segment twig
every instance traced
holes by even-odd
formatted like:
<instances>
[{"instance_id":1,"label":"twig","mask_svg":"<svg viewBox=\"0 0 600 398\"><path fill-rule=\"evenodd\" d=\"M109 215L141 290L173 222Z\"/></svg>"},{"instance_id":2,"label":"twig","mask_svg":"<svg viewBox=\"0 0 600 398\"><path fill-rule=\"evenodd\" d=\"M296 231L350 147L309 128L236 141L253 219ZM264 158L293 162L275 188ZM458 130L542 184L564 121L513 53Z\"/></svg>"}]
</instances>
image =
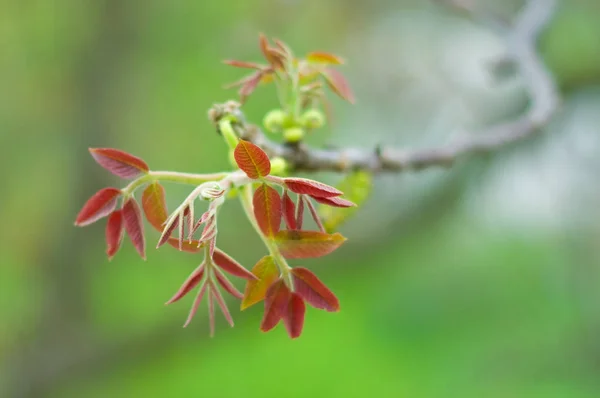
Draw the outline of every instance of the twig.
<instances>
[{"instance_id":1,"label":"twig","mask_svg":"<svg viewBox=\"0 0 600 398\"><path fill-rule=\"evenodd\" d=\"M335 171L340 172L359 169L375 172L398 172L408 170L418 170L435 166L450 166L457 160L465 156L488 153L533 136L547 123L558 108L559 94L553 78L537 54L536 49L537 38L551 19L556 5L556 0L531 0L524 7L507 37L510 59L514 61L518 71L523 76L525 86L530 98L530 106L524 113L515 119L491 126L485 130L471 135L466 139L447 146L437 148L413 150L379 147L369 151L359 148L325 149L312 148L304 143L293 145L273 142L256 126L248 123L238 106L231 102L224 105L217 105L212 111L212 118L227 113L233 114L240 121L236 128L241 138L249 140L262 148L272 157L277 156L286 159L295 171Z\"/></svg>"}]
</instances>

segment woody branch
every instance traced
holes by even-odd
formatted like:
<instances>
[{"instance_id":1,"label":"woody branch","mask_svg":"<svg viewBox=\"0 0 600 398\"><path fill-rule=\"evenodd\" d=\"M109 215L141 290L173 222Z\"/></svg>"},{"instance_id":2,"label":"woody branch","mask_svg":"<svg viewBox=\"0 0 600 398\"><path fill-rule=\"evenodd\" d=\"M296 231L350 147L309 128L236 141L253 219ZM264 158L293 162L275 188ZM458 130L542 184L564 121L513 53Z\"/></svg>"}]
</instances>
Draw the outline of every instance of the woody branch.
<instances>
[{"instance_id":1,"label":"woody branch","mask_svg":"<svg viewBox=\"0 0 600 398\"><path fill-rule=\"evenodd\" d=\"M483 131L473 132L466 138L449 145L434 148L413 150L400 148L375 147L371 150L352 148L318 149L301 142L296 144L277 143L269 139L260 128L247 122L239 106L232 102L215 106L212 114L219 116L227 114L233 115L237 120L236 129L240 137L250 141L262 148L271 157L280 157L285 159L294 171L327 171L342 172L350 170L367 170L373 172L398 172L412 170L419 170L435 166L443 166L448 167L461 158L473 155L489 153L531 137L540 131L549 121L557 110L560 100L556 83L537 53L536 49L537 39L552 17L556 4L556 0L530 0L524 7L513 25L507 28L506 36L508 52L507 56L522 76L530 101L528 109L518 117L489 127Z\"/></svg>"}]
</instances>

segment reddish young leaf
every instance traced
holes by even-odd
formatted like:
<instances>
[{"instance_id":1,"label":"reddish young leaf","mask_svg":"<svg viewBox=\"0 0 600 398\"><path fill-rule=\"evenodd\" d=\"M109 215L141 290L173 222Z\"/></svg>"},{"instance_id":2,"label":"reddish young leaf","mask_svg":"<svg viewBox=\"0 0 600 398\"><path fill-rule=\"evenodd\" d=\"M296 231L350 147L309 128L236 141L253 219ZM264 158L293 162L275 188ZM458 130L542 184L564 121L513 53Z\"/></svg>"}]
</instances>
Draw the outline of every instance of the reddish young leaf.
<instances>
[{"instance_id":1,"label":"reddish young leaf","mask_svg":"<svg viewBox=\"0 0 600 398\"><path fill-rule=\"evenodd\" d=\"M117 149L107 148L90 148L89 151L98 164L113 174L125 179L132 179L149 171L148 165L141 159L135 156Z\"/></svg>"},{"instance_id":2,"label":"reddish young leaf","mask_svg":"<svg viewBox=\"0 0 600 398\"><path fill-rule=\"evenodd\" d=\"M194 253L200 252L206 246L202 243L199 247L195 241L191 243L187 241L184 241L181 250L185 252ZM168 244L173 247L177 249L179 249L179 239L174 237L172 237L167 240Z\"/></svg>"},{"instance_id":3,"label":"reddish young leaf","mask_svg":"<svg viewBox=\"0 0 600 398\"><path fill-rule=\"evenodd\" d=\"M284 182L286 186L289 190L298 194L306 194L315 197L333 197L342 195L343 193L335 188L325 184L313 180L302 178L285 178Z\"/></svg>"},{"instance_id":4,"label":"reddish young leaf","mask_svg":"<svg viewBox=\"0 0 600 398\"><path fill-rule=\"evenodd\" d=\"M213 295L209 290L208 299L208 309L209 321L210 333L210 337L214 337L215 331L215 323L214 306L214 302ZM210 287L209 285L209 289L210 291Z\"/></svg>"},{"instance_id":5,"label":"reddish young leaf","mask_svg":"<svg viewBox=\"0 0 600 398\"><path fill-rule=\"evenodd\" d=\"M261 33L259 36L259 45L262 52L265 58L270 65L274 68L283 68L283 63L279 55L269 44L268 40L265 35Z\"/></svg>"},{"instance_id":6,"label":"reddish young leaf","mask_svg":"<svg viewBox=\"0 0 600 398\"><path fill-rule=\"evenodd\" d=\"M274 260L271 256L265 256L257 262L257 264L253 267L252 272L257 278L256 280L249 280L246 285L243 299L241 305L241 311L261 301L265 298L268 288L278 279L278 270Z\"/></svg>"},{"instance_id":7,"label":"reddish young leaf","mask_svg":"<svg viewBox=\"0 0 600 398\"><path fill-rule=\"evenodd\" d=\"M271 168L271 164L267 155L261 148L250 142L240 139L234 151L234 157L238 167L246 173L250 178L255 179L269 175Z\"/></svg>"},{"instance_id":8,"label":"reddish young leaf","mask_svg":"<svg viewBox=\"0 0 600 398\"><path fill-rule=\"evenodd\" d=\"M304 199L303 195L298 195L297 205L296 218L296 229L301 230L303 225L304 205Z\"/></svg>"},{"instance_id":9,"label":"reddish young leaf","mask_svg":"<svg viewBox=\"0 0 600 398\"><path fill-rule=\"evenodd\" d=\"M294 280L294 290L307 302L312 306L319 309L323 309L330 312L335 312L339 311L340 307L339 301L335 295L308 269L300 267L296 267L291 270Z\"/></svg>"},{"instance_id":10,"label":"reddish young leaf","mask_svg":"<svg viewBox=\"0 0 600 398\"><path fill-rule=\"evenodd\" d=\"M268 237L274 236L279 230L281 222L281 199L278 192L276 190L265 183L264 183L259 187L257 188L254 194L253 199L254 215L259 226L264 235Z\"/></svg>"},{"instance_id":11,"label":"reddish young leaf","mask_svg":"<svg viewBox=\"0 0 600 398\"><path fill-rule=\"evenodd\" d=\"M198 285L204 276L205 270L204 262L194 270L173 297L165 303L166 305L171 304L179 300L187 294L191 290Z\"/></svg>"},{"instance_id":12,"label":"reddish young leaf","mask_svg":"<svg viewBox=\"0 0 600 398\"><path fill-rule=\"evenodd\" d=\"M112 259L119 249L121 244L124 233L122 210L116 210L109 216L106 227L106 239L107 247L106 252L110 261Z\"/></svg>"},{"instance_id":13,"label":"reddish young leaf","mask_svg":"<svg viewBox=\"0 0 600 398\"><path fill-rule=\"evenodd\" d=\"M313 197L314 200L322 204L328 205L334 207L339 207L343 208L354 207L356 206L356 204L348 200L338 197L323 198L321 197Z\"/></svg>"},{"instance_id":14,"label":"reddish young leaf","mask_svg":"<svg viewBox=\"0 0 600 398\"><path fill-rule=\"evenodd\" d=\"M218 288L213 282L212 280L208 282L211 284L211 292L216 300L224 316L232 328L234 325L234 323L228 308L222 295Z\"/></svg>"},{"instance_id":15,"label":"reddish young leaf","mask_svg":"<svg viewBox=\"0 0 600 398\"><path fill-rule=\"evenodd\" d=\"M236 60L224 60L223 63L231 66L241 68L257 69L261 69L264 67L263 66L253 62L249 62Z\"/></svg>"},{"instance_id":16,"label":"reddish young leaf","mask_svg":"<svg viewBox=\"0 0 600 398\"><path fill-rule=\"evenodd\" d=\"M166 205L165 192L163 187L157 180L147 186L143 192L142 197L142 207L146 217L150 224L158 231L162 232L164 223L167 219L168 215Z\"/></svg>"},{"instance_id":17,"label":"reddish young leaf","mask_svg":"<svg viewBox=\"0 0 600 398\"><path fill-rule=\"evenodd\" d=\"M311 52L306 55L306 61L313 63L317 63L333 65L340 65L344 63L343 59L333 54L325 52Z\"/></svg>"},{"instance_id":18,"label":"reddish young leaf","mask_svg":"<svg viewBox=\"0 0 600 398\"><path fill-rule=\"evenodd\" d=\"M241 102L244 103L247 98L253 93L258 85L261 81L263 77L264 73L261 69L248 77L241 82L242 83L238 93L240 97Z\"/></svg>"},{"instance_id":19,"label":"reddish young leaf","mask_svg":"<svg viewBox=\"0 0 600 398\"><path fill-rule=\"evenodd\" d=\"M331 234L315 231L294 231L282 230L276 235L274 239L282 255L289 259L312 258L320 257L329 254L338 248L346 239L340 233Z\"/></svg>"},{"instance_id":20,"label":"reddish young leaf","mask_svg":"<svg viewBox=\"0 0 600 398\"><path fill-rule=\"evenodd\" d=\"M316 224L320 231L321 232L325 233L326 231L323 225L316 209L310 200L304 196L303 195L302 200L305 201L309 209L311 215Z\"/></svg>"},{"instance_id":21,"label":"reddish young leaf","mask_svg":"<svg viewBox=\"0 0 600 398\"><path fill-rule=\"evenodd\" d=\"M287 306L290 296L290 291L282 279L280 279L272 284L268 289L265 301L265 309L260 328L263 332L267 332L275 327L283 316L287 313Z\"/></svg>"},{"instance_id":22,"label":"reddish young leaf","mask_svg":"<svg viewBox=\"0 0 600 398\"><path fill-rule=\"evenodd\" d=\"M174 247L179 249L179 239L171 236L173 232L177 227L179 223L179 216L173 220L173 222L167 225L165 229L161 229L162 234L157 244L156 249L168 242ZM174 246L169 242L175 242Z\"/></svg>"},{"instance_id":23,"label":"reddish young leaf","mask_svg":"<svg viewBox=\"0 0 600 398\"><path fill-rule=\"evenodd\" d=\"M347 81L343 75L338 71L332 68L328 68L321 71L321 73L330 89L336 94L343 99L353 104L355 101L354 95Z\"/></svg>"},{"instance_id":24,"label":"reddish young leaf","mask_svg":"<svg viewBox=\"0 0 600 398\"><path fill-rule=\"evenodd\" d=\"M188 317L184 325L183 326L184 328L188 326L196 313L199 305L204 295L208 285L207 286L206 280L204 280L201 285L200 289L195 299L188 315Z\"/></svg>"},{"instance_id":25,"label":"reddish young leaf","mask_svg":"<svg viewBox=\"0 0 600 398\"><path fill-rule=\"evenodd\" d=\"M306 308L303 300L299 295L295 293L291 293L288 303L286 311L283 315L283 321L290 338L298 338L301 334L303 327L305 315Z\"/></svg>"},{"instance_id":26,"label":"reddish young leaf","mask_svg":"<svg viewBox=\"0 0 600 398\"><path fill-rule=\"evenodd\" d=\"M117 204L117 199L121 192L119 189L110 187L108 188L103 188L92 196L85 204L77 216L75 223L76 226L86 226L112 213Z\"/></svg>"},{"instance_id":27,"label":"reddish young leaf","mask_svg":"<svg viewBox=\"0 0 600 398\"><path fill-rule=\"evenodd\" d=\"M248 280L258 280L259 278L251 272L245 268L239 263L234 259L222 251L220 249L216 248L213 255L213 260L216 265L224 271L232 275Z\"/></svg>"},{"instance_id":28,"label":"reddish young leaf","mask_svg":"<svg viewBox=\"0 0 600 398\"><path fill-rule=\"evenodd\" d=\"M145 242L141 212L139 206L134 198L129 198L124 204L122 210L124 221L125 230L130 238L134 246L142 258L145 259Z\"/></svg>"},{"instance_id":29,"label":"reddish young leaf","mask_svg":"<svg viewBox=\"0 0 600 398\"><path fill-rule=\"evenodd\" d=\"M288 229L293 230L297 229L296 217L295 212L296 211L294 203L288 194L287 190L285 190L282 199L282 212Z\"/></svg>"},{"instance_id":30,"label":"reddish young leaf","mask_svg":"<svg viewBox=\"0 0 600 398\"><path fill-rule=\"evenodd\" d=\"M241 299L243 298L243 294L237 290L237 289L229 280L218 268L214 268L215 277L217 278L217 282L229 293L233 296L237 298Z\"/></svg>"}]
</instances>

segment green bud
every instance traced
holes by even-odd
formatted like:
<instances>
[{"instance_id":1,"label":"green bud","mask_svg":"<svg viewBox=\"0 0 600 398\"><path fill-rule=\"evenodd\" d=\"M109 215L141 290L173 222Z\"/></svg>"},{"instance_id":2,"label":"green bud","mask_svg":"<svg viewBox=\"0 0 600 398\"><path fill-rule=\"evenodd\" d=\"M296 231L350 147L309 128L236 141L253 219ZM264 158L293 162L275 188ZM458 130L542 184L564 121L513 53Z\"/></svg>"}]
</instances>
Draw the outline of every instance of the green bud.
<instances>
[{"instance_id":1,"label":"green bud","mask_svg":"<svg viewBox=\"0 0 600 398\"><path fill-rule=\"evenodd\" d=\"M315 129L323 127L325 123L325 115L320 110L316 109L310 109L305 111L300 118L300 123L304 128L309 129Z\"/></svg>"},{"instance_id":2,"label":"green bud","mask_svg":"<svg viewBox=\"0 0 600 398\"><path fill-rule=\"evenodd\" d=\"M283 176L287 174L287 169L288 165L286 160L280 157L275 157L270 160L271 162L271 172L270 174L278 176Z\"/></svg>"},{"instance_id":3,"label":"green bud","mask_svg":"<svg viewBox=\"0 0 600 398\"><path fill-rule=\"evenodd\" d=\"M263 124L266 130L272 133L282 132L284 125L287 115L283 110L279 109L273 109L266 114L263 120Z\"/></svg>"},{"instance_id":4,"label":"green bud","mask_svg":"<svg viewBox=\"0 0 600 398\"><path fill-rule=\"evenodd\" d=\"M291 143L295 143L300 141L304 137L305 133L303 128L299 127L291 127L293 128L288 128L284 130L284 138L286 142Z\"/></svg>"}]
</instances>

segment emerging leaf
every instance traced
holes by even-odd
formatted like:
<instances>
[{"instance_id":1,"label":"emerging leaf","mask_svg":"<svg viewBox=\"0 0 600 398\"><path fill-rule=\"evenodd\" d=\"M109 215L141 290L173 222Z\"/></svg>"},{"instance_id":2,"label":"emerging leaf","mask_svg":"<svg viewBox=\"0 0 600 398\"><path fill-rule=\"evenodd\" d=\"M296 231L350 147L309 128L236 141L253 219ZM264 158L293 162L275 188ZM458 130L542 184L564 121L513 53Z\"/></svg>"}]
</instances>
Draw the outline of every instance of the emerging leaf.
<instances>
[{"instance_id":1,"label":"emerging leaf","mask_svg":"<svg viewBox=\"0 0 600 398\"><path fill-rule=\"evenodd\" d=\"M89 151L98 164L113 174L125 179L132 179L137 177L142 174L147 173L149 169L148 165L141 159L135 156L117 149L107 148L90 148Z\"/></svg>"},{"instance_id":2,"label":"emerging leaf","mask_svg":"<svg viewBox=\"0 0 600 398\"><path fill-rule=\"evenodd\" d=\"M191 290L198 285L203 278L205 273L205 266L203 262L201 265L197 267L187 279L176 293L170 300L166 302L166 305L171 304L179 300L187 294Z\"/></svg>"},{"instance_id":3,"label":"emerging leaf","mask_svg":"<svg viewBox=\"0 0 600 398\"><path fill-rule=\"evenodd\" d=\"M296 218L296 229L301 230L303 225L304 207L304 200L302 195L298 195L297 205Z\"/></svg>"},{"instance_id":4,"label":"emerging leaf","mask_svg":"<svg viewBox=\"0 0 600 398\"><path fill-rule=\"evenodd\" d=\"M251 142L240 139L234 151L234 157L238 167L246 173L251 179L257 179L269 175L271 168L271 164L267 155L263 150Z\"/></svg>"},{"instance_id":5,"label":"emerging leaf","mask_svg":"<svg viewBox=\"0 0 600 398\"><path fill-rule=\"evenodd\" d=\"M85 226L95 222L113 212L117 204L117 199L122 192L116 188L103 188L91 197L85 204L77 216L75 223L76 226Z\"/></svg>"},{"instance_id":6,"label":"emerging leaf","mask_svg":"<svg viewBox=\"0 0 600 398\"><path fill-rule=\"evenodd\" d=\"M309 62L314 63L334 65L340 65L344 63L343 59L333 54L324 52L311 52L306 55L306 60Z\"/></svg>"},{"instance_id":7,"label":"emerging leaf","mask_svg":"<svg viewBox=\"0 0 600 398\"><path fill-rule=\"evenodd\" d=\"M213 268L217 282L229 293L233 296L237 298L242 299L243 298L243 294L237 290L237 289L221 271L217 268Z\"/></svg>"},{"instance_id":8,"label":"emerging leaf","mask_svg":"<svg viewBox=\"0 0 600 398\"><path fill-rule=\"evenodd\" d=\"M253 93L258 85L261 81L264 75L264 71L260 70L247 77L249 78L244 79L238 93L240 97L240 100L243 104L249 96Z\"/></svg>"},{"instance_id":9,"label":"emerging leaf","mask_svg":"<svg viewBox=\"0 0 600 398\"><path fill-rule=\"evenodd\" d=\"M282 199L282 212L288 229L293 230L297 229L296 217L295 212L296 211L294 203L288 194L287 190L285 190Z\"/></svg>"},{"instance_id":10,"label":"emerging leaf","mask_svg":"<svg viewBox=\"0 0 600 398\"><path fill-rule=\"evenodd\" d=\"M240 264L235 260L222 251L220 249L216 248L213 256L213 260L216 265L226 272L232 275L248 280L257 280L260 278L249 271Z\"/></svg>"},{"instance_id":11,"label":"emerging leaf","mask_svg":"<svg viewBox=\"0 0 600 398\"><path fill-rule=\"evenodd\" d=\"M343 99L353 104L355 101L354 95L347 81L343 75L338 71L331 68L326 68L321 73L330 89L336 94Z\"/></svg>"},{"instance_id":12,"label":"emerging leaf","mask_svg":"<svg viewBox=\"0 0 600 398\"><path fill-rule=\"evenodd\" d=\"M314 307L319 309L323 309L330 312L335 312L339 311L340 307L339 301L335 295L308 269L300 267L296 267L291 270L294 280L294 286L295 292L299 294L304 300Z\"/></svg>"},{"instance_id":13,"label":"emerging leaf","mask_svg":"<svg viewBox=\"0 0 600 398\"><path fill-rule=\"evenodd\" d=\"M262 52L264 56L267 61L273 68L280 69L284 67L282 58L278 52L274 48L270 47L268 40L265 35L261 33L259 36L259 45Z\"/></svg>"},{"instance_id":14,"label":"emerging leaf","mask_svg":"<svg viewBox=\"0 0 600 398\"><path fill-rule=\"evenodd\" d=\"M110 261L112 259L119 249L121 244L124 233L122 210L116 210L109 216L106 227L106 239L107 247L106 252Z\"/></svg>"},{"instance_id":15,"label":"emerging leaf","mask_svg":"<svg viewBox=\"0 0 600 398\"><path fill-rule=\"evenodd\" d=\"M319 231L324 232L325 232L325 229L321 221L316 209L310 200L303 195L301 195L301 199L306 203L309 209L311 216L317 225L319 229Z\"/></svg>"},{"instance_id":16,"label":"emerging leaf","mask_svg":"<svg viewBox=\"0 0 600 398\"><path fill-rule=\"evenodd\" d=\"M148 221L155 229L162 232L164 223L167 219L168 215L166 205L165 192L163 187L157 180L147 186L143 192L142 197L142 207Z\"/></svg>"},{"instance_id":17,"label":"emerging leaf","mask_svg":"<svg viewBox=\"0 0 600 398\"><path fill-rule=\"evenodd\" d=\"M197 311L199 305L206 291L208 284L206 283L207 279L203 279L201 284L200 289L195 299L188 315L188 317L183 327L187 327L190 323ZM213 317L214 315L214 310L213 312ZM210 294L209 297L210 299ZM210 315L210 310L209 313Z\"/></svg>"},{"instance_id":18,"label":"emerging leaf","mask_svg":"<svg viewBox=\"0 0 600 398\"><path fill-rule=\"evenodd\" d=\"M133 197L128 199L127 199L123 206L122 210L125 230L130 238L134 246L142 258L145 259L145 242L141 212L139 206Z\"/></svg>"},{"instance_id":19,"label":"emerging leaf","mask_svg":"<svg viewBox=\"0 0 600 398\"><path fill-rule=\"evenodd\" d=\"M342 195L343 193L335 188L325 184L313 180L302 178L285 178L284 181L286 186L289 190L298 194L306 194L315 197L334 197Z\"/></svg>"},{"instance_id":20,"label":"emerging leaf","mask_svg":"<svg viewBox=\"0 0 600 398\"><path fill-rule=\"evenodd\" d=\"M279 249L283 256L289 259L315 258L327 255L337 249L346 239L340 233L331 234L315 231L294 231L282 230L276 235L274 239Z\"/></svg>"},{"instance_id":21,"label":"emerging leaf","mask_svg":"<svg viewBox=\"0 0 600 398\"><path fill-rule=\"evenodd\" d=\"M211 279L210 284L210 289L222 312L224 316L232 328L234 325L234 323L228 308L222 295L218 288ZM214 331L211 333L214 334Z\"/></svg>"},{"instance_id":22,"label":"emerging leaf","mask_svg":"<svg viewBox=\"0 0 600 398\"><path fill-rule=\"evenodd\" d=\"M222 62L224 63L231 66L241 68L257 69L262 69L263 66L253 62L240 61L236 60L226 60Z\"/></svg>"},{"instance_id":23,"label":"emerging leaf","mask_svg":"<svg viewBox=\"0 0 600 398\"><path fill-rule=\"evenodd\" d=\"M342 198L338 197L327 198L313 197L314 200L318 202L329 206L343 208L354 207L357 205L352 202Z\"/></svg>"},{"instance_id":24,"label":"emerging leaf","mask_svg":"<svg viewBox=\"0 0 600 398\"><path fill-rule=\"evenodd\" d=\"M243 299L241 305L241 311L261 301L265 298L268 289L278 277L278 270L274 260L271 256L265 256L253 267L252 272L256 277L256 280L249 280L246 285Z\"/></svg>"},{"instance_id":25,"label":"emerging leaf","mask_svg":"<svg viewBox=\"0 0 600 398\"><path fill-rule=\"evenodd\" d=\"M273 188L265 183L257 188L254 194L253 199L254 214L257 222L263 234L268 237L274 236L279 230L281 222L281 199L278 192Z\"/></svg>"},{"instance_id":26,"label":"emerging leaf","mask_svg":"<svg viewBox=\"0 0 600 398\"><path fill-rule=\"evenodd\" d=\"M281 318L287 315L287 309L290 296L290 291L282 279L280 279L272 284L267 291L265 302L265 310L260 328L263 332L267 332L275 327L279 322Z\"/></svg>"},{"instance_id":27,"label":"emerging leaf","mask_svg":"<svg viewBox=\"0 0 600 398\"><path fill-rule=\"evenodd\" d=\"M298 338L301 334L303 327L305 315L305 310L306 310L304 302L300 296L295 293L291 293L288 303L286 312L283 316L283 321L290 338Z\"/></svg>"}]
</instances>

